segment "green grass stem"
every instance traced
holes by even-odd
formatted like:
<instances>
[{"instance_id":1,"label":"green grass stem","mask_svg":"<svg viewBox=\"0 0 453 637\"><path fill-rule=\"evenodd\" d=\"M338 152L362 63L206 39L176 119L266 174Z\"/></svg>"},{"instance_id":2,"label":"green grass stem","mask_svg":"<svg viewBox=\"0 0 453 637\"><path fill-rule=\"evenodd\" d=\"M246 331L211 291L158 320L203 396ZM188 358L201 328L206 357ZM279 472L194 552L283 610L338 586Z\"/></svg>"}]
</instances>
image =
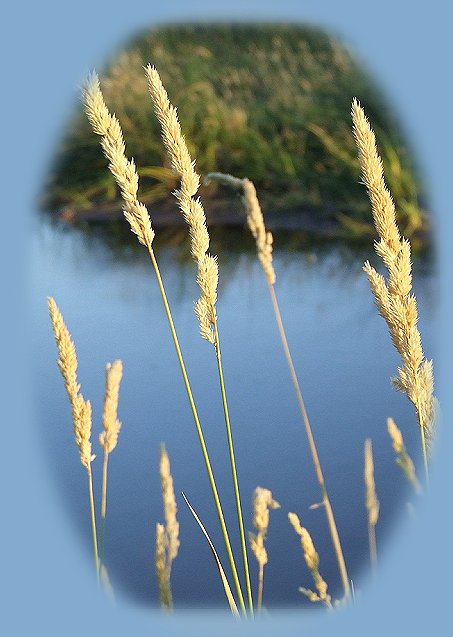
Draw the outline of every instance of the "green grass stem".
<instances>
[{"instance_id":1,"label":"green grass stem","mask_svg":"<svg viewBox=\"0 0 453 637\"><path fill-rule=\"evenodd\" d=\"M230 460L234 489L237 517L240 535L241 548L243 560L244 572L249 610L250 613L253 617L253 601L252 596L246 544L241 504L237 474L229 412L226 394L221 356L220 341L217 322L215 319L214 324L215 348L219 377L226 428Z\"/></svg>"},{"instance_id":2,"label":"green grass stem","mask_svg":"<svg viewBox=\"0 0 453 637\"><path fill-rule=\"evenodd\" d=\"M186 369L174 323L163 283L155 255L151 245L147 245L150 258L154 269L164 306L182 374L197 432L204 460L206 467L223 537L229 560L241 610L245 614L245 605L240 583L230 541L219 496L202 430L192 392Z\"/></svg>"},{"instance_id":3,"label":"green grass stem","mask_svg":"<svg viewBox=\"0 0 453 637\"><path fill-rule=\"evenodd\" d=\"M90 463L87 468L89 497L91 518L92 535L93 541L93 546L95 565L98 583L99 583L100 573L100 563L98 549L96 524L95 509L93 489L92 472Z\"/></svg>"},{"instance_id":4,"label":"green grass stem","mask_svg":"<svg viewBox=\"0 0 453 637\"><path fill-rule=\"evenodd\" d=\"M426 485L427 489L429 489L429 472L428 465L426 444L425 435L425 430L421 415L421 410L420 405L418 399L416 408L419 423L420 431L421 444L425 475Z\"/></svg>"},{"instance_id":5,"label":"green grass stem","mask_svg":"<svg viewBox=\"0 0 453 637\"><path fill-rule=\"evenodd\" d=\"M107 481L108 461L109 453L104 450L103 470L102 475L102 484L101 507L101 519L100 534L99 551L99 555L100 565L102 565L104 560L105 527L106 511L107 489Z\"/></svg>"}]
</instances>

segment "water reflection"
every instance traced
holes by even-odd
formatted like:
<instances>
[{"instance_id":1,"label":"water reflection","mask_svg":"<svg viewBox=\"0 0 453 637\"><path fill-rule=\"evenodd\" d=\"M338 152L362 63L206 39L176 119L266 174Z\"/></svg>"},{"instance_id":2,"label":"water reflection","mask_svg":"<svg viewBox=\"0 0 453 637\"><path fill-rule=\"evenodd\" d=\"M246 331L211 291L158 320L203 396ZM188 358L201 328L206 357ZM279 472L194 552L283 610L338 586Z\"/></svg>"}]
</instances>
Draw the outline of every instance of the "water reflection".
<instances>
[{"instance_id":1,"label":"water reflection","mask_svg":"<svg viewBox=\"0 0 453 637\"><path fill-rule=\"evenodd\" d=\"M34 334L36 346L36 408L52 478L59 485L61 507L78 528L90 560L90 536L84 479L72 438L69 409L55 362L56 354L45 306L46 295L55 295L78 347L80 380L85 396L93 401L95 432L100 430L105 363L118 357L124 360L124 375L119 412L124 425L118 446L110 460L110 492L106 544L107 564L116 593L152 606L157 600L153 561L154 527L163 518L157 466L159 443L164 440L171 458L177 494L184 489L212 536L223 561L227 564L190 412L148 256L126 229L112 233L106 228L67 228L40 217L34 239ZM404 433L407 448L419 465L418 433L411 405L390 387L389 377L395 373L399 358L393 350L383 321L377 314L361 266L366 257L376 262L371 247L312 241L302 233L275 232L275 262L279 300L317 442L351 577L359 590L367 569L367 535L362 481L364 438L372 437L381 514L377 530L378 550L385 555L385 541L400 520L405 522L405 502L412 497L396 464L384 424L390 414ZM309 506L319 501L319 491L278 337L265 283L250 237L240 229L219 229L212 231L212 251L220 256L220 282L218 310L226 378L247 531L251 529L251 495L257 484L270 488L283 507L272 516L268 539L269 561L264 592L266 606L308 606L297 587L312 585L296 538L286 519L287 511L295 511L312 534L321 557L321 571L334 595L340 593L339 580L323 513ZM197 296L194 269L183 232L159 231L155 246L172 307L232 535L236 537L235 518L215 364L209 344L200 340L192 305ZM223 605L223 595L209 550L182 500L178 497L182 550L174 564L173 590L176 607ZM430 258L417 258L414 267L415 287L421 314L420 326L428 358L435 356L436 288ZM94 462L95 480L100 480L100 458ZM252 576L256 582L257 571L252 559ZM233 547L240 556L237 540Z\"/></svg>"}]
</instances>

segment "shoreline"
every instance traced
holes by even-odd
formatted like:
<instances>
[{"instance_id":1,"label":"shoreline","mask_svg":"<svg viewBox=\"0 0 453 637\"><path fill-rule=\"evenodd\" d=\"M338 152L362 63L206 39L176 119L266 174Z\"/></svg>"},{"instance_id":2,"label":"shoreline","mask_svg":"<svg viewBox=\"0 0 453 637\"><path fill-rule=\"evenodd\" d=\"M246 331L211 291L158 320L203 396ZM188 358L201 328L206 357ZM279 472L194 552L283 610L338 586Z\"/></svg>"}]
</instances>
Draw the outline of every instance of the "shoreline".
<instances>
[{"instance_id":1,"label":"shoreline","mask_svg":"<svg viewBox=\"0 0 453 637\"><path fill-rule=\"evenodd\" d=\"M302 231L325 238L374 237L374 230L371 217L369 224L357 220L357 232L352 232L341 220L342 211L332 212L303 206L296 208L276 209L272 212L264 210L266 226L270 231ZM104 204L86 209L68 205L58 209L47 213L65 223L74 224L81 222L92 223L105 223L122 220L123 216L122 206L118 201L108 205ZM222 200L205 198L205 212L208 226L218 226L241 227L246 223L246 218L242 203L239 198L231 200ZM183 227L185 222L176 204L172 199L146 205L149 209L153 227L158 228Z\"/></svg>"}]
</instances>

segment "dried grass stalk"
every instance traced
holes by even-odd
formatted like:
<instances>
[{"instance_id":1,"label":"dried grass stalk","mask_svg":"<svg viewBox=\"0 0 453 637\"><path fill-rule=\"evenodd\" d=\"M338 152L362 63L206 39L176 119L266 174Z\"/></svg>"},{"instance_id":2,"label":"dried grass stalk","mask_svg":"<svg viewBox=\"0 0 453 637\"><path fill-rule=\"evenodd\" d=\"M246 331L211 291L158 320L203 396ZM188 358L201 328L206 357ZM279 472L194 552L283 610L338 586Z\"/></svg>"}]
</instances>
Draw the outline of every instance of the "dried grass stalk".
<instances>
[{"instance_id":1,"label":"dried grass stalk","mask_svg":"<svg viewBox=\"0 0 453 637\"><path fill-rule=\"evenodd\" d=\"M253 521L254 526L257 530L256 534L249 533L251 549L255 556L259 565L258 588L258 596L257 603L258 611L262 606L264 571L264 567L268 561L268 555L264 544L269 524L269 510L279 508L280 504L274 500L270 490L257 486L254 492L253 503L254 514Z\"/></svg>"},{"instance_id":2,"label":"dried grass stalk","mask_svg":"<svg viewBox=\"0 0 453 637\"><path fill-rule=\"evenodd\" d=\"M335 518L328 494L312 430L303 398L299 382L289 347L274 285L276 277L272 261L272 247L273 241L272 234L266 230L263 215L253 183L246 178L240 179L228 174L215 172L208 174L205 179L205 183L214 180L225 185L242 190L243 194L242 198L247 214L248 225L256 241L258 256L267 279L270 294L278 329L291 377L308 441L317 479L321 490L322 499L330 534L346 599L350 594L350 584Z\"/></svg>"},{"instance_id":3,"label":"dried grass stalk","mask_svg":"<svg viewBox=\"0 0 453 637\"><path fill-rule=\"evenodd\" d=\"M71 403L75 441L80 453L80 459L83 466L88 469L96 456L92 454L91 439L91 429L92 425L91 414L91 401L85 401L80 391L80 386L77 381L77 359L75 347L60 311L54 299L49 296L48 301L48 307L59 355L58 366L63 377L66 390Z\"/></svg>"},{"instance_id":4,"label":"dried grass stalk","mask_svg":"<svg viewBox=\"0 0 453 637\"><path fill-rule=\"evenodd\" d=\"M383 164L378 152L374 133L364 112L358 101L354 99L352 105L353 132L358 148L363 183L367 188L371 203L375 226L380 239L375 243L376 253L380 256L389 273L386 279L367 262L363 266L368 277L378 310L387 323L392 341L402 359L402 365L398 370L398 377L392 379L395 388L405 393L415 406L419 423L423 455L427 474L427 458L426 447L430 445L433 433L436 401L433 396L434 383L432 361L426 360L423 353L420 333L417 327L418 315L416 299L412 292L411 249L409 241L401 237L396 221L395 205L384 180Z\"/></svg>"},{"instance_id":5,"label":"dried grass stalk","mask_svg":"<svg viewBox=\"0 0 453 637\"><path fill-rule=\"evenodd\" d=\"M63 377L66 390L71 404L75 441L80 453L81 464L87 469L89 499L94 557L97 577L99 582L100 564L97 541L96 521L91 464L95 457L92 453L91 438L92 419L91 414L91 402L85 400L80 392L80 386L77 380L77 357L75 347L68 329L65 324L61 313L54 299L49 296L48 301L48 307L59 355L58 366Z\"/></svg>"},{"instance_id":6,"label":"dried grass stalk","mask_svg":"<svg viewBox=\"0 0 453 637\"><path fill-rule=\"evenodd\" d=\"M170 582L171 575L172 561L176 558L180 544L179 537L179 524L176 517L177 507L169 458L165 446L161 444L160 455L160 464L159 466L164 510L165 526L160 523L156 525L156 537L155 560L156 572L160 596L160 602L162 607L168 609L172 607L172 598Z\"/></svg>"},{"instance_id":7,"label":"dried grass stalk","mask_svg":"<svg viewBox=\"0 0 453 637\"><path fill-rule=\"evenodd\" d=\"M109 162L109 167L120 189L124 204L123 210L125 218L129 222L132 231L142 244L150 248L155 234L151 226L151 221L146 206L138 201L137 195L138 191L138 176L133 159L128 160L125 154L125 145L122 130L119 122L115 115L110 113L106 105L101 91L98 77L96 73L92 73L88 79L84 88L83 95L84 107L89 121L95 133L101 136L101 144L104 154Z\"/></svg>"},{"instance_id":8,"label":"dried grass stalk","mask_svg":"<svg viewBox=\"0 0 453 637\"><path fill-rule=\"evenodd\" d=\"M216 316L215 306L217 298L218 274L217 257L208 254L209 244L209 235L207 230L205 213L200 198L194 198L199 189L200 179L194 168L194 163L191 158L179 122L176 108L170 103L167 93L155 68L148 64L146 71L149 89L153 102L156 115L161 125L163 141L169 155L172 167L181 180L180 187L174 194L178 202L181 211L190 228L191 246L191 254L198 267L197 281L201 292L200 297L195 306L195 312L199 320L201 337L215 344L214 327Z\"/></svg>"},{"instance_id":9,"label":"dried grass stalk","mask_svg":"<svg viewBox=\"0 0 453 637\"><path fill-rule=\"evenodd\" d=\"M301 540L301 545L304 555L305 561L314 581L317 593L309 589L303 588L298 588L311 602L323 602L328 608L332 608L331 597L328 593L328 585L322 577L319 571L319 556L315 549L312 539L306 528L302 527L298 516L294 513L289 512L288 518L295 531L299 536Z\"/></svg>"},{"instance_id":10,"label":"dried grass stalk","mask_svg":"<svg viewBox=\"0 0 453 637\"><path fill-rule=\"evenodd\" d=\"M418 494L421 490L420 484L416 476L415 469L412 459L408 454L405 447L402 434L401 432L392 418L387 418L387 427L392 443L393 448L397 455L396 462L401 468L409 482L410 482Z\"/></svg>"},{"instance_id":11,"label":"dried grass stalk","mask_svg":"<svg viewBox=\"0 0 453 637\"><path fill-rule=\"evenodd\" d=\"M374 477L374 466L372 448L372 443L371 439L366 439L364 449L364 478L366 490L366 505L368 521L369 547L372 565L375 566L377 559L376 540L375 529L379 516L379 502L377 498Z\"/></svg>"},{"instance_id":12,"label":"dried grass stalk","mask_svg":"<svg viewBox=\"0 0 453 637\"><path fill-rule=\"evenodd\" d=\"M118 418L117 412L119 396L119 391L123 370L122 363L119 359L110 364L106 364L106 379L103 414L103 425L104 431L100 433L99 440L104 452L101 504L101 516L100 547L99 551L101 563L103 563L104 553L105 527L107 496L107 484L108 464L109 454L114 450L117 445L119 432L121 428L121 423Z\"/></svg>"}]
</instances>

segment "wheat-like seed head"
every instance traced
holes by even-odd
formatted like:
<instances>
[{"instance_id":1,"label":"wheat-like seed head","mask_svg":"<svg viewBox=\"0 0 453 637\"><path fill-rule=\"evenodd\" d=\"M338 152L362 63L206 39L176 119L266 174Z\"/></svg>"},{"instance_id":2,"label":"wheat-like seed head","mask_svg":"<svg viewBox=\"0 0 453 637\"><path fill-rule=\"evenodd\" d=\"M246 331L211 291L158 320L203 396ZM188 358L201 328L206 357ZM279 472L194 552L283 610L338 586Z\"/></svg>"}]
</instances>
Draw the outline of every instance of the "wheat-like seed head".
<instances>
[{"instance_id":1,"label":"wheat-like seed head","mask_svg":"<svg viewBox=\"0 0 453 637\"><path fill-rule=\"evenodd\" d=\"M309 589L303 587L299 587L299 591L307 597L309 601L314 602L318 602L323 601L321 597L315 592ZM329 598L330 600L330 596L328 596Z\"/></svg>"},{"instance_id":2,"label":"wheat-like seed head","mask_svg":"<svg viewBox=\"0 0 453 637\"><path fill-rule=\"evenodd\" d=\"M100 434L99 439L101 445L104 449L105 453L110 453L116 447L118 439L118 435L121 428L121 423L118 419L117 414L119 390L123 370L122 363L119 359L110 364L106 364L106 380L103 415L103 423L104 431Z\"/></svg>"},{"instance_id":3,"label":"wheat-like seed head","mask_svg":"<svg viewBox=\"0 0 453 637\"><path fill-rule=\"evenodd\" d=\"M331 597L327 592L328 588L327 584L319 572L319 556L315 548L311 537L307 529L301 525L299 518L295 513L289 512L288 518L295 531L300 538L305 561L314 581L318 594L308 589L302 588L298 589L312 601L314 602L323 601L329 608L331 605Z\"/></svg>"},{"instance_id":4,"label":"wheat-like seed head","mask_svg":"<svg viewBox=\"0 0 453 637\"><path fill-rule=\"evenodd\" d=\"M172 604L172 598L170 581L172 564L177 555L180 544L179 539L179 524L176 517L177 509L169 458L164 445L161 444L159 469L160 473L163 502L164 508L165 526L159 523L156 526L155 566L160 596L160 603L163 608L171 608Z\"/></svg>"},{"instance_id":5,"label":"wheat-like seed head","mask_svg":"<svg viewBox=\"0 0 453 637\"><path fill-rule=\"evenodd\" d=\"M167 537L164 526L157 522L156 527L155 560L155 567L159 591L160 604L162 608L169 609L172 607L172 598L169 573L167 567Z\"/></svg>"},{"instance_id":6,"label":"wheat-like seed head","mask_svg":"<svg viewBox=\"0 0 453 637\"><path fill-rule=\"evenodd\" d=\"M376 492L374 476L374 466L372 450L372 444L371 439L366 439L364 450L364 478L366 489L366 507L368 514L368 523L373 526L377 524L379 513L379 502L376 495Z\"/></svg>"},{"instance_id":7,"label":"wheat-like seed head","mask_svg":"<svg viewBox=\"0 0 453 637\"><path fill-rule=\"evenodd\" d=\"M300 537L305 560L309 569L311 572L318 569L319 564L319 557L315 549L309 532L302 526L298 517L295 513L289 512L288 518L295 531Z\"/></svg>"},{"instance_id":8,"label":"wheat-like seed head","mask_svg":"<svg viewBox=\"0 0 453 637\"><path fill-rule=\"evenodd\" d=\"M150 93L153 100L156 115L161 125L163 140L171 161L173 169L181 178L183 182L181 186L180 196L191 198L195 195L199 187L199 178L194 169L194 164L190 156L185 139L182 133L177 114L177 110L170 102L167 94L156 68L148 64L146 71Z\"/></svg>"},{"instance_id":9,"label":"wheat-like seed head","mask_svg":"<svg viewBox=\"0 0 453 637\"><path fill-rule=\"evenodd\" d=\"M264 545L264 537L261 533L255 534L250 532L249 535L250 546L253 553L260 567L264 567L268 561L268 556L267 551Z\"/></svg>"},{"instance_id":10,"label":"wheat-like seed head","mask_svg":"<svg viewBox=\"0 0 453 637\"><path fill-rule=\"evenodd\" d=\"M269 523L269 510L280 508L280 504L273 499L272 492L268 489L260 487L255 488L253 500L254 513L253 524L258 531L266 534Z\"/></svg>"},{"instance_id":11,"label":"wheat-like seed head","mask_svg":"<svg viewBox=\"0 0 453 637\"><path fill-rule=\"evenodd\" d=\"M354 125L353 132L359 152L363 183L367 188L370 198L377 231L382 240L386 243L393 252L398 252L400 245L400 234L397 226L394 202L390 193L384 182L384 173L383 164L378 152L374 133L358 100L354 99L352 105L352 114Z\"/></svg>"},{"instance_id":12,"label":"wheat-like seed head","mask_svg":"<svg viewBox=\"0 0 453 637\"><path fill-rule=\"evenodd\" d=\"M48 301L48 307L59 355L58 364L68 395L72 409L73 425L76 445L78 446L82 465L89 469L91 462L95 457L91 451L91 432L92 422L90 401L85 401L83 397L79 392L80 386L77 381L77 359L75 347L60 311L54 299L49 296Z\"/></svg>"},{"instance_id":13,"label":"wheat-like seed head","mask_svg":"<svg viewBox=\"0 0 453 637\"><path fill-rule=\"evenodd\" d=\"M243 199L247 212L247 220L249 228L256 242L258 256L269 284L273 285L276 281L276 277L272 262L273 236L271 232L266 231L262 212L253 182L246 178L243 181L243 188L244 194Z\"/></svg>"},{"instance_id":14,"label":"wheat-like seed head","mask_svg":"<svg viewBox=\"0 0 453 637\"><path fill-rule=\"evenodd\" d=\"M167 538L167 566L170 571L171 563L177 555L180 543L179 540L179 524L176 517L177 508L173 484L173 479L171 473L169 457L164 445L162 444L160 454L160 473L164 508L165 524L165 530Z\"/></svg>"},{"instance_id":15,"label":"wheat-like seed head","mask_svg":"<svg viewBox=\"0 0 453 637\"><path fill-rule=\"evenodd\" d=\"M396 462L400 466L409 482L410 482L418 493L420 490L420 485L416 476L415 469L412 459L408 454L405 447L402 434L401 432L392 418L387 418L387 427L392 443L393 448L397 455Z\"/></svg>"},{"instance_id":16,"label":"wheat-like seed head","mask_svg":"<svg viewBox=\"0 0 453 637\"><path fill-rule=\"evenodd\" d=\"M429 445L432 436L435 412L434 383L432 369L432 362L425 359L422 348L421 337L417 326L418 314L415 296L411 293L412 285L412 270L410 242L401 236L397 225L394 202L384 180L383 164L378 152L374 133L364 112L358 101L354 98L352 106L353 131L358 149L363 183L367 189L371 203L374 221L380 239L375 244L376 253L381 257L388 272L387 280L374 269L367 260L364 266L378 310L387 323L393 344L401 356L403 364L398 370L398 377L392 380L395 387L406 394L416 408L419 424Z\"/></svg>"},{"instance_id":17,"label":"wheat-like seed head","mask_svg":"<svg viewBox=\"0 0 453 637\"><path fill-rule=\"evenodd\" d=\"M259 202L253 182L247 178L241 179L228 174L212 172L205 177L204 183L206 184L213 180L225 185L242 190L243 194L242 199L246 210L248 226L256 242L258 257L265 273L267 279L270 285L274 284L276 280L275 271L273 267L273 236L271 232L266 231L263 214Z\"/></svg>"},{"instance_id":18,"label":"wheat-like seed head","mask_svg":"<svg viewBox=\"0 0 453 637\"><path fill-rule=\"evenodd\" d=\"M149 64L146 68L149 89L157 118L161 126L163 140L173 169L181 180L180 189L174 193L184 218L188 224L191 241L191 254L198 266L198 272L197 281L201 290L200 298L195 305L195 312L200 323L200 332L202 337L212 343L215 341L213 327L216 319L215 308L217 297L218 273L216 258L208 254L209 244L209 235L206 224L206 216L200 199L195 197L199 187L200 179L194 168L195 163L191 158L178 118L176 109L170 102L157 70Z\"/></svg>"},{"instance_id":19,"label":"wheat-like seed head","mask_svg":"<svg viewBox=\"0 0 453 637\"><path fill-rule=\"evenodd\" d=\"M254 514L253 523L258 532L257 535L250 533L249 536L251 548L260 566L264 566L268 560L267 552L265 548L264 543L269 523L269 509L276 509L280 507L279 503L273 499L271 491L265 488L257 487L254 492L253 503Z\"/></svg>"},{"instance_id":20,"label":"wheat-like seed head","mask_svg":"<svg viewBox=\"0 0 453 637\"><path fill-rule=\"evenodd\" d=\"M396 453L399 454L403 451L404 447L403 437L401 432L392 418L387 418L387 426L390 437L392 441L393 448Z\"/></svg>"},{"instance_id":21,"label":"wheat-like seed head","mask_svg":"<svg viewBox=\"0 0 453 637\"><path fill-rule=\"evenodd\" d=\"M92 73L87 80L83 92L83 99L86 114L94 132L101 136L101 146L105 155L109 162L109 167L120 189L124 204L123 211L126 219L130 225L132 230L142 244L150 248L155 234L151 226L151 222L146 206L137 200L138 186L138 176L133 159L128 160L125 153L125 145L122 130L119 122L115 115L110 113L106 105L102 94L98 77L96 73Z\"/></svg>"}]
</instances>

